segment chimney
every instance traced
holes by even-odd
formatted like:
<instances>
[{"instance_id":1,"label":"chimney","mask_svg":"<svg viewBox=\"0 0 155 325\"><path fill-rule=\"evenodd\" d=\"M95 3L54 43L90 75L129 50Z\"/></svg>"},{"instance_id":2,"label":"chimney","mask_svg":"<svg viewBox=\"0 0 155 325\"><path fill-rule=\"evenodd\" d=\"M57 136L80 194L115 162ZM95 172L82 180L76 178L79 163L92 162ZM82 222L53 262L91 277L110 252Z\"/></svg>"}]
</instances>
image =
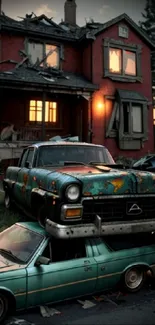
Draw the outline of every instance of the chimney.
<instances>
[{"instance_id":1,"label":"chimney","mask_svg":"<svg viewBox=\"0 0 155 325\"><path fill-rule=\"evenodd\" d=\"M77 6L75 0L66 0L64 7L64 22L70 25L76 25L76 8Z\"/></svg>"}]
</instances>

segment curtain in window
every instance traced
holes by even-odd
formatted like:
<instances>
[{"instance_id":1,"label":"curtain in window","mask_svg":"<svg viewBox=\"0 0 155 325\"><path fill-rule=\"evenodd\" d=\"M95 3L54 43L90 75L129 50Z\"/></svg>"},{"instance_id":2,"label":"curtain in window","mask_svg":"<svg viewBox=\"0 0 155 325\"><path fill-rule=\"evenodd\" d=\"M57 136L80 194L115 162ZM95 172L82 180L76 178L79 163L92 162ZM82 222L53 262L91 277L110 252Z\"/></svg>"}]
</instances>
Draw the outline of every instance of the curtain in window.
<instances>
[{"instance_id":1,"label":"curtain in window","mask_svg":"<svg viewBox=\"0 0 155 325\"><path fill-rule=\"evenodd\" d=\"M31 58L32 65L33 64L35 64L38 60L41 61L43 57L43 44L35 43L32 42L28 43L28 52Z\"/></svg>"},{"instance_id":2,"label":"curtain in window","mask_svg":"<svg viewBox=\"0 0 155 325\"><path fill-rule=\"evenodd\" d=\"M135 53L128 51L124 51L123 60L123 62L125 74L130 75L136 75L136 58Z\"/></svg>"},{"instance_id":3,"label":"curtain in window","mask_svg":"<svg viewBox=\"0 0 155 325\"><path fill-rule=\"evenodd\" d=\"M111 48L109 54L109 70L112 72L117 73L121 73L121 51L122 50L118 49Z\"/></svg>"},{"instance_id":4,"label":"curtain in window","mask_svg":"<svg viewBox=\"0 0 155 325\"><path fill-rule=\"evenodd\" d=\"M132 128L134 133L142 133L143 129L142 131L142 109L141 105L132 105Z\"/></svg>"}]
</instances>

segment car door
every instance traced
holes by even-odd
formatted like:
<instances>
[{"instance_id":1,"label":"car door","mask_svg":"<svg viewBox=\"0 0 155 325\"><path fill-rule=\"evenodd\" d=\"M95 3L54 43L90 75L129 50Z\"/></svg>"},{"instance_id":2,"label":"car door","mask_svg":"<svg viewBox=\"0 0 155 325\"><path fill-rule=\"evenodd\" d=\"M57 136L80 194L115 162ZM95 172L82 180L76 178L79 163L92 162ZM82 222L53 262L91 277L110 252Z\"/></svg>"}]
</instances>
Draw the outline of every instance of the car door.
<instances>
[{"instance_id":1,"label":"car door","mask_svg":"<svg viewBox=\"0 0 155 325\"><path fill-rule=\"evenodd\" d=\"M40 304L42 304L69 299L83 295L92 293L95 291L97 275L97 264L92 256L91 257L89 243L82 239L83 248L85 252L85 256L81 256L77 254L77 246L78 245L74 246L74 240L70 241L67 241L72 251L72 258L74 254L74 258L68 259L67 255L69 251L66 250L66 244L62 243L61 239L56 242L61 242L61 247L56 244L48 251L52 251L52 256L53 262L48 265L34 266L28 269L28 304L29 306L34 304L34 299ZM53 252L53 247L55 251L55 255ZM63 250L65 254L61 254Z\"/></svg>"},{"instance_id":2,"label":"car door","mask_svg":"<svg viewBox=\"0 0 155 325\"><path fill-rule=\"evenodd\" d=\"M120 251L115 252L110 250L106 245L102 239L92 239L91 242L94 254L94 257L97 263L98 273L98 277L96 285L96 291L98 291L107 290L112 288L120 281L122 272L127 263L127 259L123 258ZM96 247L94 243L94 241L96 243Z\"/></svg>"},{"instance_id":3,"label":"car door","mask_svg":"<svg viewBox=\"0 0 155 325\"><path fill-rule=\"evenodd\" d=\"M15 199L20 205L25 206L27 205L27 200L28 190L27 186L29 178L30 169L29 166L31 166L33 161L34 153L34 147L26 149L23 153L23 156L22 156L20 164L19 163L20 169L18 173L17 180L14 187L14 197Z\"/></svg>"}]
</instances>

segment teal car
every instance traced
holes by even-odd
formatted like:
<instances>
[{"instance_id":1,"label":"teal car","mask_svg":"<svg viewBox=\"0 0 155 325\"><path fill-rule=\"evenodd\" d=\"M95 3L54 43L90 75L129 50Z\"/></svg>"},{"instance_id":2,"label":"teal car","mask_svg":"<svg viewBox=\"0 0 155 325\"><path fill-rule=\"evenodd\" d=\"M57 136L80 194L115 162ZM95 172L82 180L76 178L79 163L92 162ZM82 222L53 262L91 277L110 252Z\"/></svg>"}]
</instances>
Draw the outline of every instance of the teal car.
<instances>
[{"instance_id":1,"label":"teal car","mask_svg":"<svg viewBox=\"0 0 155 325\"><path fill-rule=\"evenodd\" d=\"M41 228L37 222L28 222L24 223L17 223L4 231L0 235L0 324L11 310L18 310L27 309L35 306L57 302L108 290L118 286L123 286L129 291L134 292L139 290L143 286L147 273L155 275L155 252L154 235L142 236L123 237L118 238L114 236L102 238L89 238L66 240L59 240L48 235L43 228Z\"/></svg>"},{"instance_id":2,"label":"teal car","mask_svg":"<svg viewBox=\"0 0 155 325\"><path fill-rule=\"evenodd\" d=\"M56 238L65 239L87 237L97 237L109 235L146 232L155 231L155 175L152 173L133 170L126 170L121 166L116 165L111 155L106 147L94 144L66 141L50 141L46 142L38 143L25 148L17 166L9 166L6 172L3 184L5 193L5 207L10 209L12 204L16 204L25 214L37 220L50 234Z\"/></svg>"}]
</instances>

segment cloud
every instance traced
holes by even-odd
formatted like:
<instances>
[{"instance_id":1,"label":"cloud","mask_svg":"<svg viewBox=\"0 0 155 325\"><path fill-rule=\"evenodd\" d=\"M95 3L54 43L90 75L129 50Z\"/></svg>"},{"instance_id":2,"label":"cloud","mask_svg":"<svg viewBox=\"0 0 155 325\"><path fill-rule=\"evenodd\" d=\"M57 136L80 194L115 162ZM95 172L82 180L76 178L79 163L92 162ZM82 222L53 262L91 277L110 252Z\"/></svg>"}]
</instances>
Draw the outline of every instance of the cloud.
<instances>
[{"instance_id":1,"label":"cloud","mask_svg":"<svg viewBox=\"0 0 155 325\"><path fill-rule=\"evenodd\" d=\"M99 10L99 14L101 15L105 13L105 11L109 10L110 8L110 6L108 5L103 5Z\"/></svg>"},{"instance_id":2,"label":"cloud","mask_svg":"<svg viewBox=\"0 0 155 325\"><path fill-rule=\"evenodd\" d=\"M57 15L57 11L52 9L47 5L49 4L43 4L39 6L35 12L36 15L38 16L43 14L47 16L54 17L58 16Z\"/></svg>"}]
</instances>

